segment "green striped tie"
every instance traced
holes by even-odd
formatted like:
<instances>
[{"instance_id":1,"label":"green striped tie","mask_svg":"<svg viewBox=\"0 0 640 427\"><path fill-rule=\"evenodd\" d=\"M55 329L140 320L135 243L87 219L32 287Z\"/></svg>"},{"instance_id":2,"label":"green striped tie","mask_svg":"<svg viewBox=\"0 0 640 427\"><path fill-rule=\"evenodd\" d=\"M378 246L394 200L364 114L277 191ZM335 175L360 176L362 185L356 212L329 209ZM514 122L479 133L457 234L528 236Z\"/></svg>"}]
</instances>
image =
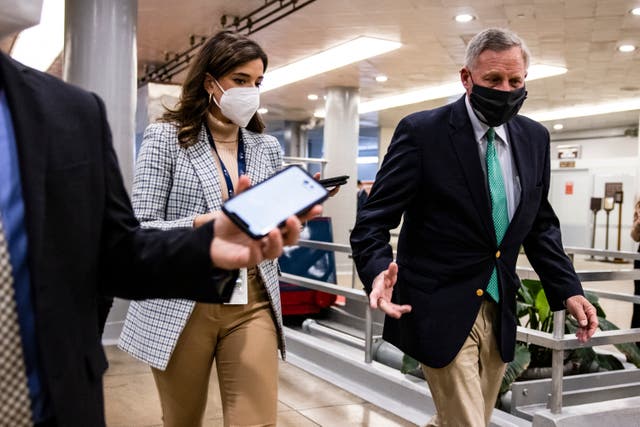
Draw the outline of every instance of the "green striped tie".
<instances>
[{"instance_id":1,"label":"green striped tie","mask_svg":"<svg viewBox=\"0 0 640 427\"><path fill-rule=\"evenodd\" d=\"M509 224L506 193L504 185L501 167L497 155L495 144L495 129L490 127L487 133L487 145L486 158L487 174L489 189L491 200L491 209L494 228L496 235L497 244L500 245ZM499 301L499 290L496 266L494 267L486 290L493 299L497 302Z\"/></svg>"}]
</instances>

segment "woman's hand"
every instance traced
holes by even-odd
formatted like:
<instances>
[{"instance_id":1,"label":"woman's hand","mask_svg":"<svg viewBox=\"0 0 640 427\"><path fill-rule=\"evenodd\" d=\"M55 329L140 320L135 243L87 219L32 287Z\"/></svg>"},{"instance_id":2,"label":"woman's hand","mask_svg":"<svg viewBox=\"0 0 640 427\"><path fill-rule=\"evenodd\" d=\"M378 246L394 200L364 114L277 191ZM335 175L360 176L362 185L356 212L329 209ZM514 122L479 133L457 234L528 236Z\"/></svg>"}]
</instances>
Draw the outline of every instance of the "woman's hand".
<instances>
[{"instance_id":1,"label":"woman's hand","mask_svg":"<svg viewBox=\"0 0 640 427\"><path fill-rule=\"evenodd\" d=\"M339 192L341 186L338 185L329 190L329 197L332 197ZM320 180L321 176L322 175L318 172L314 174L313 177L316 181Z\"/></svg>"},{"instance_id":2,"label":"woman's hand","mask_svg":"<svg viewBox=\"0 0 640 427\"><path fill-rule=\"evenodd\" d=\"M220 216L221 212L219 211L215 211L217 212L212 212L196 216L193 221L193 227L196 228L206 223L216 219Z\"/></svg>"}]
</instances>

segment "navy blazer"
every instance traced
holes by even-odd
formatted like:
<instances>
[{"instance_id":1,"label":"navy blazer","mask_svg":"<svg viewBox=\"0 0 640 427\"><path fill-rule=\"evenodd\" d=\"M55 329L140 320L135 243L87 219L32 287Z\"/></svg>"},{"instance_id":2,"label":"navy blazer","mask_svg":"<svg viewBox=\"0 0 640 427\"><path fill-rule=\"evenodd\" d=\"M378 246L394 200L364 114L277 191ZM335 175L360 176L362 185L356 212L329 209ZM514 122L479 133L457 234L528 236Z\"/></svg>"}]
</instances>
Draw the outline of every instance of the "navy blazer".
<instances>
[{"instance_id":1,"label":"navy blazer","mask_svg":"<svg viewBox=\"0 0 640 427\"><path fill-rule=\"evenodd\" d=\"M404 216L397 249L398 279L393 295L394 303L412 305L413 310L398 320L386 316L383 338L427 366L444 367L456 356L472 327L482 302L486 295L482 295L493 268L497 267L501 295L497 337L503 361L512 361L515 346L516 324L516 293L520 283L515 271L519 248L523 246L532 265L540 277L552 310L560 310L568 297L582 293L582 288L569 259L563 251L558 220L547 199L550 177L550 145L548 132L542 125L522 116L516 116L506 124L522 190L520 202L501 244L497 244L490 211L490 201L476 141L463 96L456 102L437 109L415 113L404 118L397 127L366 204L359 214L350 239L358 272L367 292L371 292L372 280L393 261L388 231L397 227Z\"/></svg>"},{"instance_id":2,"label":"navy blazer","mask_svg":"<svg viewBox=\"0 0 640 427\"><path fill-rule=\"evenodd\" d=\"M209 252L213 231L211 223L197 229L177 229L164 232L141 228L135 217L120 174L103 103L97 96L62 82L51 76L24 66L0 53L0 74L8 99L18 152L28 241L28 262L42 382L48 391L57 424L61 426L104 426L102 376L107 366L98 331L96 300L99 292L130 299L179 297L212 302L221 301L214 286L230 273L212 268Z\"/></svg>"}]
</instances>

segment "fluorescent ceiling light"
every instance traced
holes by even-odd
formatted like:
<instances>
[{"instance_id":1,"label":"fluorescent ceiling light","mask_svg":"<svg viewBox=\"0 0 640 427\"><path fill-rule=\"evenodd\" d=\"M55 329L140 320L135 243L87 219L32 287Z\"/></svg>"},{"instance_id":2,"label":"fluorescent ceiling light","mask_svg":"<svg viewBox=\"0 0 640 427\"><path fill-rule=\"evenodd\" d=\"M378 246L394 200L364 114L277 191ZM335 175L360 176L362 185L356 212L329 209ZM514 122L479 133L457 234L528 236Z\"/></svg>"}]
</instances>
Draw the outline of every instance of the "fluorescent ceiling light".
<instances>
[{"instance_id":1,"label":"fluorescent ceiling light","mask_svg":"<svg viewBox=\"0 0 640 427\"><path fill-rule=\"evenodd\" d=\"M619 51L625 53L633 52L636 48L634 45L626 44L622 45L621 44L618 48Z\"/></svg>"},{"instance_id":2,"label":"fluorescent ceiling light","mask_svg":"<svg viewBox=\"0 0 640 427\"><path fill-rule=\"evenodd\" d=\"M363 36L314 55L266 73L261 88L261 93L320 74L397 49L402 45L397 42Z\"/></svg>"},{"instance_id":3,"label":"fluorescent ceiling light","mask_svg":"<svg viewBox=\"0 0 640 427\"><path fill-rule=\"evenodd\" d=\"M461 23L466 23L471 21L475 19L476 18L472 15L468 14L459 14L461 15L456 15L454 19L458 22Z\"/></svg>"},{"instance_id":4,"label":"fluorescent ceiling light","mask_svg":"<svg viewBox=\"0 0 640 427\"><path fill-rule=\"evenodd\" d=\"M378 82L383 83L387 81L388 81L388 77L385 75L379 75L375 77L375 80Z\"/></svg>"},{"instance_id":5,"label":"fluorescent ceiling light","mask_svg":"<svg viewBox=\"0 0 640 427\"><path fill-rule=\"evenodd\" d=\"M358 157L356 161L357 164L377 164L379 160L379 156L361 156L363 157Z\"/></svg>"},{"instance_id":6,"label":"fluorescent ceiling light","mask_svg":"<svg viewBox=\"0 0 640 427\"><path fill-rule=\"evenodd\" d=\"M257 112L262 115L267 114L269 110L267 108L263 107L262 107L258 109Z\"/></svg>"},{"instance_id":7,"label":"fluorescent ceiling light","mask_svg":"<svg viewBox=\"0 0 640 427\"><path fill-rule=\"evenodd\" d=\"M62 51L64 42L64 0L44 0L40 24L25 30L20 33L17 38L11 51L11 56L18 61L26 65L42 71L46 71Z\"/></svg>"},{"instance_id":8,"label":"fluorescent ceiling light","mask_svg":"<svg viewBox=\"0 0 640 427\"><path fill-rule=\"evenodd\" d=\"M364 114L374 111L378 111L432 100L446 98L462 94L465 90L460 81L420 89L400 94L383 97L359 103L359 114ZM567 68L541 64L529 66L526 80L529 81L563 74L567 72Z\"/></svg>"},{"instance_id":9,"label":"fluorescent ceiling light","mask_svg":"<svg viewBox=\"0 0 640 427\"><path fill-rule=\"evenodd\" d=\"M619 112L636 110L640 110L640 97L595 104L582 104L566 107L548 110L531 112L522 114L532 119L540 122L571 118L591 116Z\"/></svg>"}]
</instances>

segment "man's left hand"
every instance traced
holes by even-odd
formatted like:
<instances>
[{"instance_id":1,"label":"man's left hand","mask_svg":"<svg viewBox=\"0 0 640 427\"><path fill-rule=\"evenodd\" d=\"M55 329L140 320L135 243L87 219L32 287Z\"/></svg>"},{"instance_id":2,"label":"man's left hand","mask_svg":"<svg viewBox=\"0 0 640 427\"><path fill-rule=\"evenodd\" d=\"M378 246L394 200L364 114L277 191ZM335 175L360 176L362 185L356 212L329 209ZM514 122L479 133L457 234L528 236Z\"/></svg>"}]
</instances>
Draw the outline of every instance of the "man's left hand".
<instances>
[{"instance_id":1,"label":"man's left hand","mask_svg":"<svg viewBox=\"0 0 640 427\"><path fill-rule=\"evenodd\" d=\"M579 327L576 332L576 336L581 343L587 342L594 334L599 324L595 308L583 295L574 295L566 300L566 307L570 314L578 321Z\"/></svg>"}]
</instances>

